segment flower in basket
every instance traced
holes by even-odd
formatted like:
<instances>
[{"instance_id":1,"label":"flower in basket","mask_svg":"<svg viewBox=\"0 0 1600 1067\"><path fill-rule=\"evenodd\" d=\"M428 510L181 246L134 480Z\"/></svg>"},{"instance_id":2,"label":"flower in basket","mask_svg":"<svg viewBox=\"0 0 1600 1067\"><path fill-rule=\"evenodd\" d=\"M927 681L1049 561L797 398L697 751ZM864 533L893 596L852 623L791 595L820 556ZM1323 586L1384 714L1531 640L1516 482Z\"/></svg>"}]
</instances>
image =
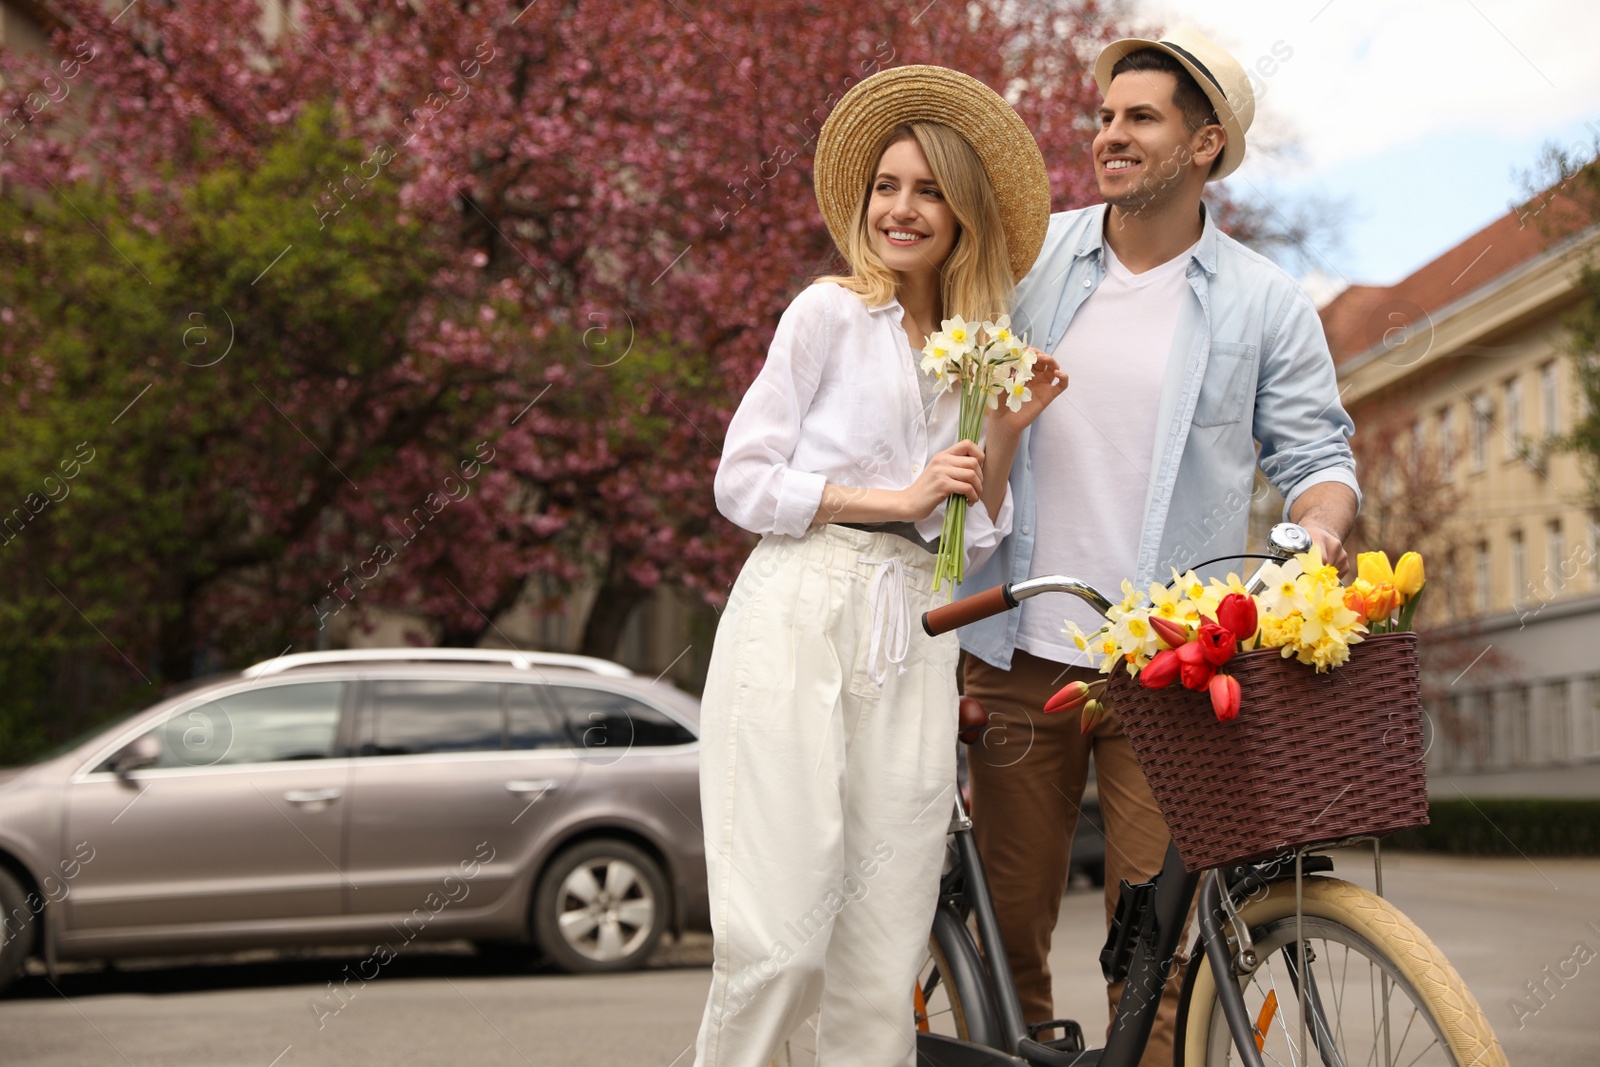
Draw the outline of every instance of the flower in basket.
<instances>
[{"instance_id":1,"label":"flower in basket","mask_svg":"<svg viewBox=\"0 0 1600 1067\"><path fill-rule=\"evenodd\" d=\"M1003 315L996 320L970 324L959 316L941 322L941 329L928 338L920 368L944 387L959 389L961 396L958 437L962 440L978 441L986 412L998 409L1002 398L1013 413L1032 398L1029 384L1037 357L1024 340L1012 331L1009 316ZM965 556L964 529L968 504L965 496L953 495L948 502L935 567L935 590L949 579L952 598L955 586L963 580Z\"/></svg>"},{"instance_id":2,"label":"flower in basket","mask_svg":"<svg viewBox=\"0 0 1600 1067\"><path fill-rule=\"evenodd\" d=\"M1417 598L1425 584L1421 556L1408 552L1394 568L1382 553L1361 554L1358 563L1363 576L1347 587L1315 547L1289 560L1264 566L1262 590L1249 594L1237 574L1203 583L1192 571L1181 575L1174 570L1171 584L1153 584L1146 595L1124 581L1124 600L1110 609L1105 626L1087 634L1069 621L1067 632L1103 674L1110 674L1119 663L1146 688L1165 688L1175 683L1208 694L1217 719L1228 722L1238 716L1242 695L1238 681L1222 670L1238 653L1271 648L1322 673L1342 665L1367 633L1409 629ZM1049 710L1085 707L1084 730L1091 726L1087 705L1099 692L1075 689L1067 701L1061 692Z\"/></svg>"},{"instance_id":3,"label":"flower in basket","mask_svg":"<svg viewBox=\"0 0 1600 1067\"><path fill-rule=\"evenodd\" d=\"M1383 550L1358 554L1358 577L1352 587L1365 603L1367 619L1374 633L1410 631L1425 583L1425 571L1422 557L1416 552L1405 552L1392 568ZM1392 618L1398 610L1398 618Z\"/></svg>"}]
</instances>

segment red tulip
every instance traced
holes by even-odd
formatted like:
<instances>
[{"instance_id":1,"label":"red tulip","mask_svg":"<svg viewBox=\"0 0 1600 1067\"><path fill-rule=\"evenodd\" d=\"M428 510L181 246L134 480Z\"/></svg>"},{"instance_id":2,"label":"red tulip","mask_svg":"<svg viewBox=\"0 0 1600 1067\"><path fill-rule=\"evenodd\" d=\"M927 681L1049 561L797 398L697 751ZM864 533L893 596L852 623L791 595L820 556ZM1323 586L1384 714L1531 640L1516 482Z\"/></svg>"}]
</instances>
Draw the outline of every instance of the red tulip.
<instances>
[{"instance_id":1,"label":"red tulip","mask_svg":"<svg viewBox=\"0 0 1600 1067\"><path fill-rule=\"evenodd\" d=\"M1255 636L1258 626L1258 613L1257 606L1253 598L1239 593L1230 593L1222 599L1217 608L1216 615L1218 623L1231 631L1240 642L1247 641Z\"/></svg>"},{"instance_id":2,"label":"red tulip","mask_svg":"<svg viewBox=\"0 0 1600 1067\"><path fill-rule=\"evenodd\" d=\"M1148 618L1150 624L1160 638L1171 648L1175 648L1189 641L1189 632L1187 628L1166 618L1152 615Z\"/></svg>"},{"instance_id":3,"label":"red tulip","mask_svg":"<svg viewBox=\"0 0 1600 1067\"><path fill-rule=\"evenodd\" d=\"M1180 662L1180 681L1186 687L1197 691L1205 689L1210 682L1215 672L1215 667L1206 657L1204 650L1198 642L1189 642L1176 649L1175 653Z\"/></svg>"},{"instance_id":4,"label":"red tulip","mask_svg":"<svg viewBox=\"0 0 1600 1067\"><path fill-rule=\"evenodd\" d=\"M1200 626L1196 642L1202 650L1207 661L1214 666L1221 666L1234 656L1237 640L1233 630L1213 622L1207 621Z\"/></svg>"},{"instance_id":5,"label":"red tulip","mask_svg":"<svg viewBox=\"0 0 1600 1067\"><path fill-rule=\"evenodd\" d=\"M1154 689L1165 688L1177 679L1181 665L1177 651L1169 648L1158 651L1150 661L1138 674L1138 680L1142 686Z\"/></svg>"},{"instance_id":6,"label":"red tulip","mask_svg":"<svg viewBox=\"0 0 1600 1067\"><path fill-rule=\"evenodd\" d=\"M1208 688L1213 709L1219 721L1226 722L1237 718L1241 700L1241 688L1237 679L1229 675L1218 673L1211 678Z\"/></svg>"},{"instance_id":7,"label":"red tulip","mask_svg":"<svg viewBox=\"0 0 1600 1067\"><path fill-rule=\"evenodd\" d=\"M1074 710L1083 705L1090 695L1090 683L1073 680L1056 692L1044 706L1044 713L1055 713Z\"/></svg>"}]
</instances>

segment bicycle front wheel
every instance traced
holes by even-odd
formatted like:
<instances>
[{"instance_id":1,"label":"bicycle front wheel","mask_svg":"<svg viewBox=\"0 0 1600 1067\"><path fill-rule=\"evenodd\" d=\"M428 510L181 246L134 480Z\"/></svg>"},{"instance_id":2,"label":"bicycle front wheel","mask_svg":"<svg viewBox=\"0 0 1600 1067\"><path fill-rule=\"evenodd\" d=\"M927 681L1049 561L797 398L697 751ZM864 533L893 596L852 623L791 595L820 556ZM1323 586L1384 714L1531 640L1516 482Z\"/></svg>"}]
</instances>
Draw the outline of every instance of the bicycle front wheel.
<instances>
[{"instance_id":1,"label":"bicycle front wheel","mask_svg":"<svg viewBox=\"0 0 1600 1067\"><path fill-rule=\"evenodd\" d=\"M1388 902L1353 884L1338 879L1308 878L1303 883L1303 927L1307 981L1300 982L1294 882L1278 882L1239 910L1254 943L1255 966L1238 979L1265 1063L1439 1067L1505 1067L1506 1058L1483 1012L1452 966L1421 930ZM1204 953L1196 950L1186 990L1179 1067L1218 1067L1240 1063ZM1301 1046L1300 1004L1306 1004L1305 1042L1312 1056Z\"/></svg>"}]
</instances>

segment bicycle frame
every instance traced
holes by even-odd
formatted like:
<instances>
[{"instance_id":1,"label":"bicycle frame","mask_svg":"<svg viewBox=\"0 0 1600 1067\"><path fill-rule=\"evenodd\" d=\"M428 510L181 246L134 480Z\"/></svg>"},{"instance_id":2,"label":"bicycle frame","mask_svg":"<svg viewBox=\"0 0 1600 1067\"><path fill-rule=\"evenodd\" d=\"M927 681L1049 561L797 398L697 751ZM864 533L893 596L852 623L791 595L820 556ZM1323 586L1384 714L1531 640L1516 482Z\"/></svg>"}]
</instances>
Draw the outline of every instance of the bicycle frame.
<instances>
[{"instance_id":1,"label":"bicycle frame","mask_svg":"<svg viewBox=\"0 0 1600 1067\"><path fill-rule=\"evenodd\" d=\"M1127 933L1130 948L1123 993L1105 1045L1078 1052L1061 1051L1033 1039L1022 1012L971 823L958 796L951 831L958 864L946 877L934 924L934 933L945 950L953 981L970 991L981 991L992 1003L994 1018L968 1012L971 1042L925 1033L918 1034L919 1062L958 1067L977 1067L1024 1064L1045 1067L1137 1067L1153 1029L1159 1005L1181 943L1190 905L1198 898L1199 946L1214 975L1234 975L1234 955L1228 936L1229 917L1221 896L1295 877L1293 854L1265 863L1245 866L1232 887L1224 885L1223 871L1187 872L1175 847L1169 845L1161 871L1145 886L1123 888L1147 899L1147 907L1136 915L1119 910L1102 961ZM1217 981L1217 997L1244 1067L1264 1067L1244 1000L1235 981ZM1326 1040L1327 1023L1313 982L1306 998L1312 1040L1326 1065L1342 1063ZM1332 860L1321 856L1307 863L1302 872L1331 870ZM975 918L982 950L974 943L964 918L968 910ZM961 906L951 899L959 882Z\"/></svg>"}]
</instances>

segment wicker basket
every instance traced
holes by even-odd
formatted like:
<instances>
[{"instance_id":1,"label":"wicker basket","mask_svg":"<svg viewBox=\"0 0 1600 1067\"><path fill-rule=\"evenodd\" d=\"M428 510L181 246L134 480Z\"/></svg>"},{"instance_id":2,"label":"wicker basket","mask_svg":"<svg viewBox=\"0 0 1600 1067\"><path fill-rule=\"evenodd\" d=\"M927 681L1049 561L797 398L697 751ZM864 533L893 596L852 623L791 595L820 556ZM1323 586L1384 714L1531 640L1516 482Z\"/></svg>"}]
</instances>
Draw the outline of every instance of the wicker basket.
<instances>
[{"instance_id":1,"label":"wicker basket","mask_svg":"<svg viewBox=\"0 0 1600 1067\"><path fill-rule=\"evenodd\" d=\"M1428 823L1416 634L1401 633L1370 637L1353 647L1348 663L1322 675L1273 649L1241 653L1222 669L1239 680L1243 698L1237 720L1218 722L1206 694L1175 685L1159 690L1145 689L1121 670L1114 673L1106 694L1139 760L1185 864L1190 871L1265 858L1301 846L1392 832Z\"/></svg>"}]
</instances>

